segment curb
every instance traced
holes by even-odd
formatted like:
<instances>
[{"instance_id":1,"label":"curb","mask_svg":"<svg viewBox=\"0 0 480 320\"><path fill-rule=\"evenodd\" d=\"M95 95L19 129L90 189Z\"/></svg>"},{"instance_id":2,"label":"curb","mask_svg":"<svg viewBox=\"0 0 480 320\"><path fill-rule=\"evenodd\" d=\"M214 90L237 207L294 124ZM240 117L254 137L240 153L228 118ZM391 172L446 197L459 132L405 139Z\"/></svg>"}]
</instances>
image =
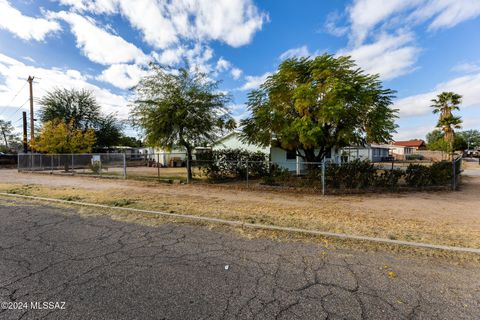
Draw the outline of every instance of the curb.
<instances>
[{"instance_id":1,"label":"curb","mask_svg":"<svg viewBox=\"0 0 480 320\"><path fill-rule=\"evenodd\" d=\"M424 243L412 242L373 237L352 235L322 231L312 230L297 228L277 226L273 225L257 224L238 221L198 216L187 214L181 214L132 208L114 207L106 205L98 204L41 197L13 194L0 192L0 195L10 197L37 200L60 203L97 208L107 209L119 211L144 213L177 218L216 223L245 228L259 229L268 230L307 234L321 236L350 240L365 241L386 244L412 247L423 248L456 252L480 254L480 249L474 248L439 245Z\"/></svg>"}]
</instances>

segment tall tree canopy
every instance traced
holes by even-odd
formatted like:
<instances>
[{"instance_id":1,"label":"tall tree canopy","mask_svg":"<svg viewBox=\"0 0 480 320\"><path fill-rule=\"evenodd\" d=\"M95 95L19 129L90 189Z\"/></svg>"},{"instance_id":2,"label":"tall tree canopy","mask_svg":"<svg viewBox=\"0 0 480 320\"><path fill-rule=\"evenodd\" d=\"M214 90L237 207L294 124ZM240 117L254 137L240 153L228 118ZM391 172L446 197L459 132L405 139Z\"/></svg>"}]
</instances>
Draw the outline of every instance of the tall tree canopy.
<instances>
[{"instance_id":1,"label":"tall tree canopy","mask_svg":"<svg viewBox=\"0 0 480 320\"><path fill-rule=\"evenodd\" d=\"M472 149L480 148L480 130L466 130L461 132L460 133L459 131L458 136L462 137L466 142L467 144L467 148Z\"/></svg>"},{"instance_id":2,"label":"tall tree canopy","mask_svg":"<svg viewBox=\"0 0 480 320\"><path fill-rule=\"evenodd\" d=\"M40 118L43 123L51 121L61 120L66 124L71 124L76 129L85 130L90 129L94 130L97 138L95 147L100 148L112 146L117 144L121 136L121 124L118 122L113 114L107 115L102 114L100 105L97 102L92 92L87 90L67 89L55 89L41 98L39 102L41 106L39 113Z\"/></svg>"},{"instance_id":3,"label":"tall tree canopy","mask_svg":"<svg viewBox=\"0 0 480 320\"><path fill-rule=\"evenodd\" d=\"M427 133L426 137L427 143L427 149L429 150L442 151L447 152L451 151L451 147L449 143L445 138L445 133L437 128L431 132ZM454 151L462 151L467 149L468 145L467 141L462 134L462 132L455 135L452 147Z\"/></svg>"},{"instance_id":4,"label":"tall tree canopy","mask_svg":"<svg viewBox=\"0 0 480 320\"><path fill-rule=\"evenodd\" d=\"M0 119L0 151L8 152L15 146L16 148L19 142L18 136L14 134L14 128L11 122L12 121L8 121Z\"/></svg>"},{"instance_id":5,"label":"tall tree canopy","mask_svg":"<svg viewBox=\"0 0 480 320\"><path fill-rule=\"evenodd\" d=\"M267 79L260 87L249 94L248 107L252 116L242 121L244 138L249 142L267 146L271 144L273 137L283 149L294 151L306 161L321 161L331 148L340 148L351 144L378 143L390 141L396 126L394 122L397 110L391 108L394 91L383 87L377 75L367 75L348 57L337 57L327 54L313 58L295 58L286 60L280 64L278 71Z\"/></svg>"},{"instance_id":6,"label":"tall tree canopy","mask_svg":"<svg viewBox=\"0 0 480 320\"><path fill-rule=\"evenodd\" d=\"M83 130L75 128L72 119L68 124L58 119L53 121L48 121L44 123L39 135L34 144L35 150L48 153L58 153L62 154L67 153L84 153L91 152L95 141L95 132L91 129Z\"/></svg>"},{"instance_id":7,"label":"tall tree canopy","mask_svg":"<svg viewBox=\"0 0 480 320\"><path fill-rule=\"evenodd\" d=\"M453 111L458 110L461 103L462 96L458 94L451 92L443 92L438 95L436 99L431 99L432 103L433 113L435 114L439 114L439 119L436 127L440 129L444 134L444 138L447 143L449 147L449 151L454 151L455 133L455 129L461 128L462 121L460 117L453 115Z\"/></svg>"},{"instance_id":8,"label":"tall tree canopy","mask_svg":"<svg viewBox=\"0 0 480 320\"><path fill-rule=\"evenodd\" d=\"M191 71L188 66L174 70L166 70L155 64L150 64L150 74L144 77L135 88L136 98L132 112L133 124L142 129L145 134L147 144L153 146L169 149L178 146L182 147L186 150L188 158L188 174L191 179L191 167L192 153L195 147L204 145L215 141L219 133L224 129L234 127L234 122L224 105L229 101L229 96L218 91L218 82L210 80L206 74L196 71Z\"/></svg>"}]
</instances>

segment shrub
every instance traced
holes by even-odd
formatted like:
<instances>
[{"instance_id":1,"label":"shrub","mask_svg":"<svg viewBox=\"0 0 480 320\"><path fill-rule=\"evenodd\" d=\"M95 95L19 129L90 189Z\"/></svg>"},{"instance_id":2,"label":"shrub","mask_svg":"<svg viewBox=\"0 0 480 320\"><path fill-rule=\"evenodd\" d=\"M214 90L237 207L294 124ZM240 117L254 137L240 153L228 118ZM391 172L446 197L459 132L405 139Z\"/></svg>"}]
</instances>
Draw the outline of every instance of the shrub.
<instances>
[{"instance_id":1,"label":"shrub","mask_svg":"<svg viewBox=\"0 0 480 320\"><path fill-rule=\"evenodd\" d=\"M264 184L273 186L283 184L287 182L291 177L291 176L287 168L284 168L278 165L274 164L271 164L269 174L265 175L262 179Z\"/></svg>"},{"instance_id":2,"label":"shrub","mask_svg":"<svg viewBox=\"0 0 480 320\"><path fill-rule=\"evenodd\" d=\"M430 168L431 172L432 185L447 185L452 182L453 176L453 170L452 163L449 161L442 161L438 162L434 162Z\"/></svg>"},{"instance_id":3,"label":"shrub","mask_svg":"<svg viewBox=\"0 0 480 320\"><path fill-rule=\"evenodd\" d=\"M261 177L268 174L269 169L265 154L261 152L251 152L241 149L224 149L222 150L215 150L201 153L196 156L197 161L195 163L209 179L218 180L242 178L242 179L246 178L247 172L247 163L248 165L248 173L249 177Z\"/></svg>"},{"instance_id":4,"label":"shrub","mask_svg":"<svg viewBox=\"0 0 480 320\"><path fill-rule=\"evenodd\" d=\"M404 172L400 169L395 169L391 170L385 170L379 173L377 172L375 179L375 185L379 187L389 188L394 189L396 189L401 178L404 174Z\"/></svg>"},{"instance_id":5,"label":"shrub","mask_svg":"<svg viewBox=\"0 0 480 320\"><path fill-rule=\"evenodd\" d=\"M415 164L411 164L406 168L405 180L408 186L413 187L423 187L431 185L432 183L431 169L427 166Z\"/></svg>"},{"instance_id":6,"label":"shrub","mask_svg":"<svg viewBox=\"0 0 480 320\"><path fill-rule=\"evenodd\" d=\"M356 160L339 165L334 163L328 164L326 172L326 182L329 187L351 189L363 189L374 185L375 180L376 170L373 165L373 164L368 161L363 161L358 159Z\"/></svg>"}]
</instances>

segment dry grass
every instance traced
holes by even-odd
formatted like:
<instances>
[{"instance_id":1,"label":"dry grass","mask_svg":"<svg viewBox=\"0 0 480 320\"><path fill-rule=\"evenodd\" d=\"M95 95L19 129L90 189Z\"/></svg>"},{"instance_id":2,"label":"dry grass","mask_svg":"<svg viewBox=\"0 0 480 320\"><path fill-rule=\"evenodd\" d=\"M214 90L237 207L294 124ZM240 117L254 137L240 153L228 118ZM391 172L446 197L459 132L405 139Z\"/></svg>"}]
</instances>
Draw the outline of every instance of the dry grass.
<instances>
[{"instance_id":1,"label":"dry grass","mask_svg":"<svg viewBox=\"0 0 480 320\"><path fill-rule=\"evenodd\" d=\"M233 232L244 238L251 239L267 238L276 241L289 242L293 241L298 242L304 242L321 244L325 249L321 254L328 257L329 251L339 249L353 249L368 252L376 251L379 252L388 252L407 257L415 257L422 256L426 258L437 258L455 263L480 263L480 256L477 254L463 253L402 246L390 244L374 243L366 241L340 239L321 236L309 235L279 231L235 227L198 221L186 220L158 215L98 208L81 207L67 204L47 202L39 200L22 201L22 205L34 205L39 202L52 206L64 208L75 208L74 212L70 210L60 211L66 215L76 214L86 218L102 216L106 216L115 221L138 224L151 227L158 227L164 224L169 223L196 225L202 226L214 231L225 232ZM14 206L19 200L0 196L0 204L3 206Z\"/></svg>"},{"instance_id":2,"label":"dry grass","mask_svg":"<svg viewBox=\"0 0 480 320\"><path fill-rule=\"evenodd\" d=\"M461 218L439 215L438 219L432 218L432 208L425 208L423 217L419 196L410 200L408 195L394 195L378 197L370 196L349 196L321 197L317 195L307 195L299 193L235 190L231 188L224 189L220 186L195 186L116 181L104 182L99 180L87 179L93 183L92 188L52 185L13 183L0 183L0 191L13 193L89 202L110 205L214 217L253 223L270 224L334 232L455 246L480 247L479 219L478 214ZM426 194L427 203L438 203L438 212L445 209L440 207L444 204L427 197L442 197L446 193ZM61 177L67 181L78 182L75 177ZM398 203L403 204L403 209Z\"/></svg>"}]
</instances>

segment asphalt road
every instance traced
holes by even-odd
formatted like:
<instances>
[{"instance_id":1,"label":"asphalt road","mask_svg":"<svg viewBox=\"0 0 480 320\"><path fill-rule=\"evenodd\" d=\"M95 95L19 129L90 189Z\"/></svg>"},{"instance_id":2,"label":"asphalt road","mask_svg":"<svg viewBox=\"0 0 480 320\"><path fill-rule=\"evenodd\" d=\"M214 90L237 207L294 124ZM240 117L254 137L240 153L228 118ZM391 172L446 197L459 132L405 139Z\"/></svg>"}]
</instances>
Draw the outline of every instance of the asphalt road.
<instances>
[{"instance_id":1,"label":"asphalt road","mask_svg":"<svg viewBox=\"0 0 480 320\"><path fill-rule=\"evenodd\" d=\"M0 319L278 319L480 319L480 266L473 264L459 264L427 258L407 258L385 253L326 248L317 244L296 242L279 242L263 239L250 240L224 231L212 231L205 227L170 224L154 227L111 220L108 216L84 217L76 214L76 209L56 208L34 203L26 204L0 197L0 302L9 307L23 305L23 310L0 309ZM38 306L44 307L43 302L59 302L39 311Z\"/></svg>"}]
</instances>

